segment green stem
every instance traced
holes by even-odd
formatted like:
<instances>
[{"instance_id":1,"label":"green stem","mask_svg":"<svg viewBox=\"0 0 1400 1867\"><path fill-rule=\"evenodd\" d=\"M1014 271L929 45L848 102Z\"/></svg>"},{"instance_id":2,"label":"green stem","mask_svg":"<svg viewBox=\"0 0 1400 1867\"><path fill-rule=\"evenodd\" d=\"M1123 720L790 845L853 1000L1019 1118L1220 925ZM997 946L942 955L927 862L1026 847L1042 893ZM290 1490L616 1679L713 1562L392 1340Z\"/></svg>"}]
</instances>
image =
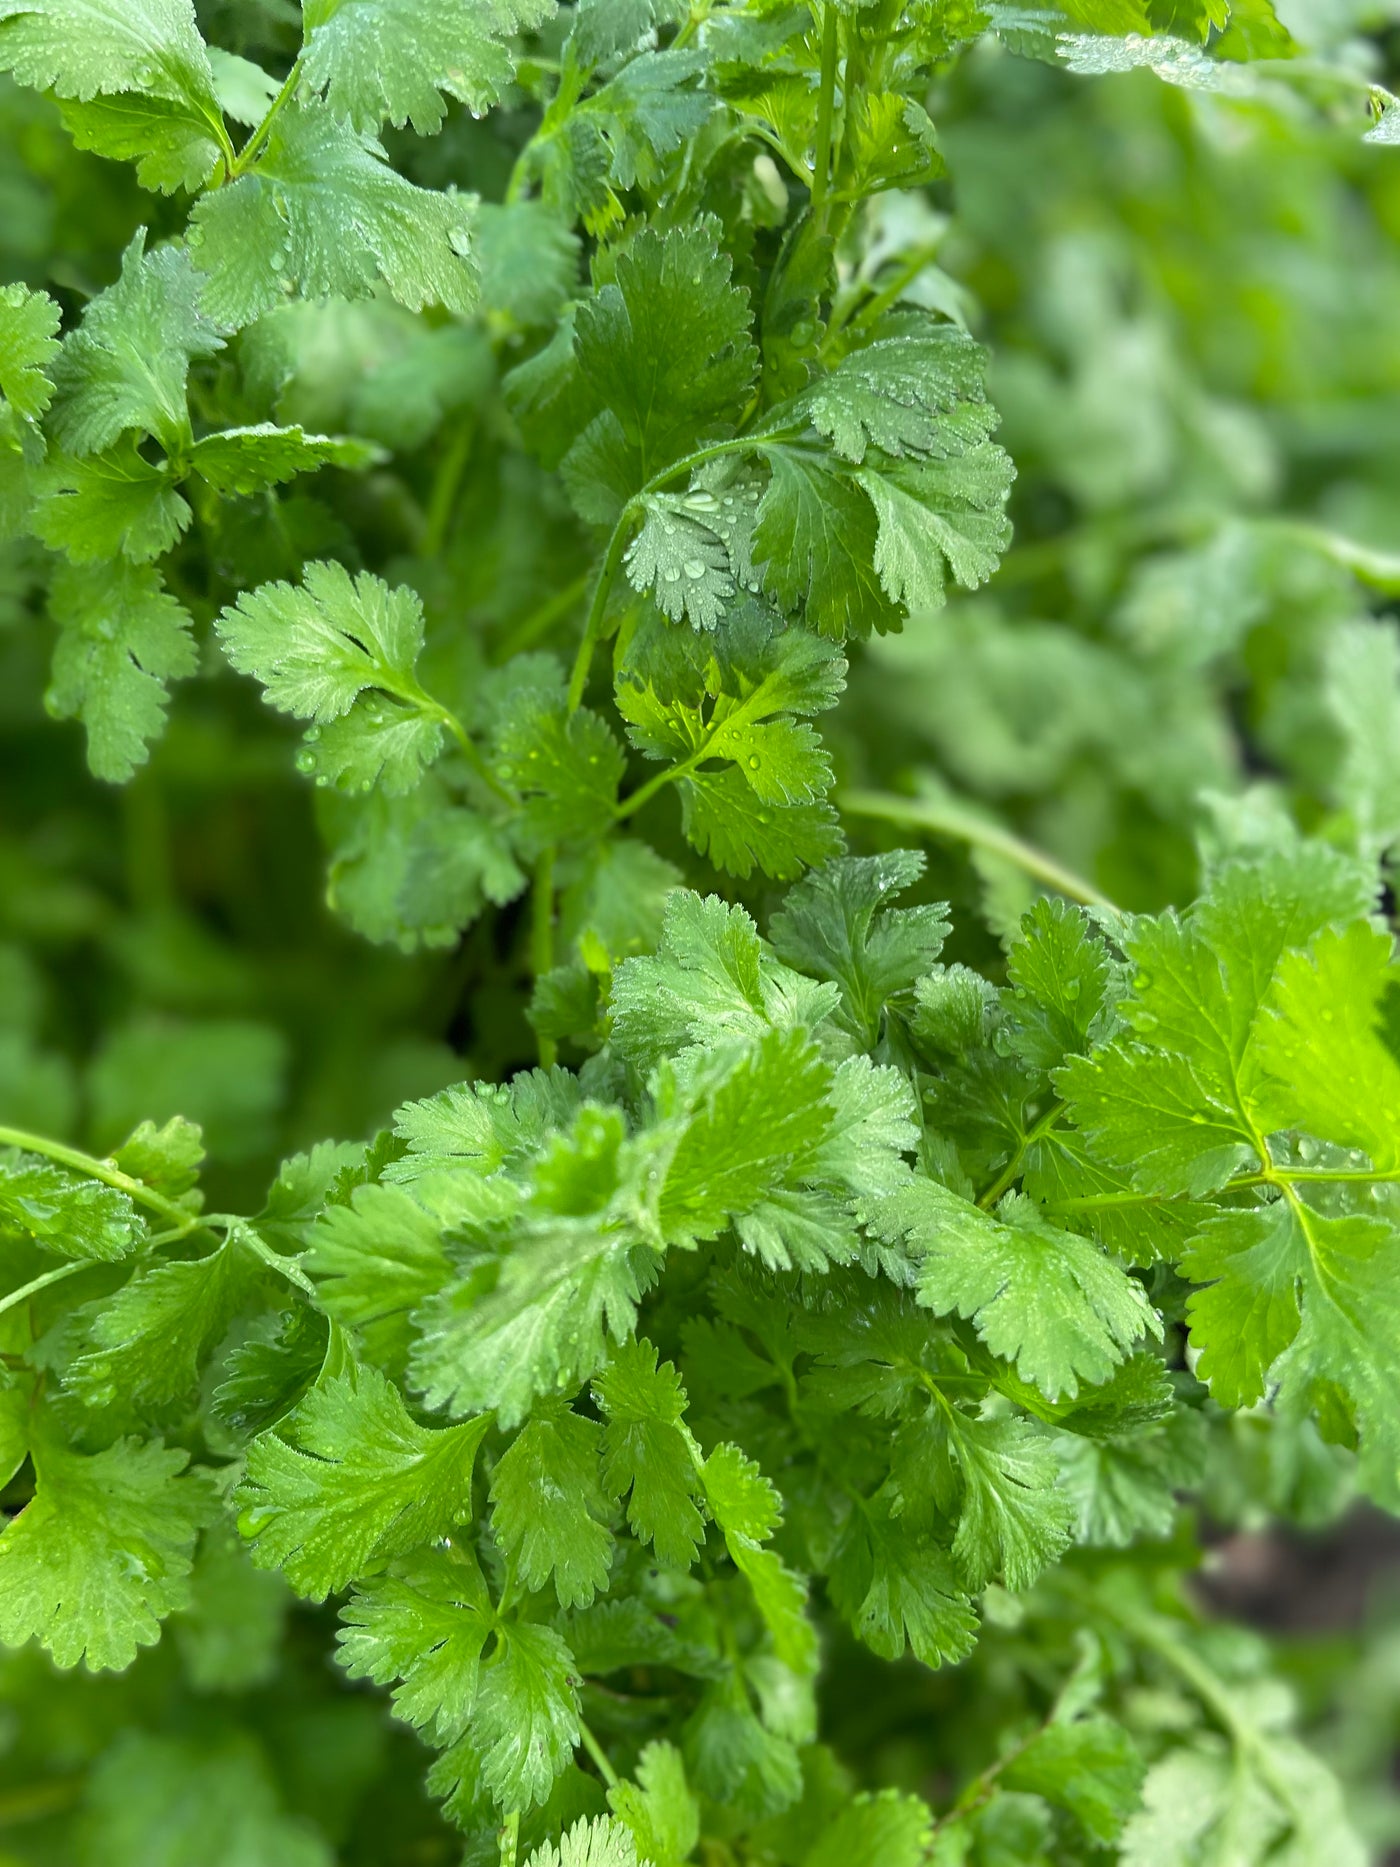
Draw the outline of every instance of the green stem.
<instances>
[{"instance_id":1,"label":"green stem","mask_svg":"<svg viewBox=\"0 0 1400 1867\"><path fill-rule=\"evenodd\" d=\"M506 1815L500 1831L499 1843L500 1855L500 1867L517 1867L519 1842L520 1818L520 1811L511 1811Z\"/></svg>"},{"instance_id":2,"label":"green stem","mask_svg":"<svg viewBox=\"0 0 1400 1867\"><path fill-rule=\"evenodd\" d=\"M1113 902L1082 877L1045 852L1013 834L953 804L859 790L842 794L838 800L841 808L853 815L870 817L937 836L968 843L1008 860L1038 881L1083 905L1117 911Z\"/></svg>"},{"instance_id":3,"label":"green stem","mask_svg":"<svg viewBox=\"0 0 1400 1867\"><path fill-rule=\"evenodd\" d=\"M580 1737L584 1748L596 1766L606 1786L612 1788L618 1781L618 1775L596 1737L586 1722L580 1718Z\"/></svg>"},{"instance_id":4,"label":"green stem","mask_svg":"<svg viewBox=\"0 0 1400 1867\"><path fill-rule=\"evenodd\" d=\"M811 201L814 217L824 225L826 200L829 188L832 153L832 137L838 51L838 11L834 0L825 0L823 11L821 58L814 163L811 193Z\"/></svg>"},{"instance_id":5,"label":"green stem","mask_svg":"<svg viewBox=\"0 0 1400 1867\"><path fill-rule=\"evenodd\" d=\"M551 846L544 850L537 861L532 888L530 963L533 978L537 981L553 968L554 874L556 858L555 848ZM557 1046L552 1038L542 1035L538 1038L541 1067L551 1068L557 1059Z\"/></svg>"},{"instance_id":6,"label":"green stem","mask_svg":"<svg viewBox=\"0 0 1400 1867\"><path fill-rule=\"evenodd\" d=\"M594 651L600 637L607 605L627 548L638 510L638 503L635 499L627 504L616 523L596 582L585 625L584 634L577 653L568 688L568 713L575 713L582 703Z\"/></svg>"},{"instance_id":7,"label":"green stem","mask_svg":"<svg viewBox=\"0 0 1400 1867\"><path fill-rule=\"evenodd\" d=\"M421 544L421 556L432 559L439 557L445 546L475 434L475 422L462 417L450 442L444 450L433 480Z\"/></svg>"},{"instance_id":8,"label":"green stem","mask_svg":"<svg viewBox=\"0 0 1400 1867\"><path fill-rule=\"evenodd\" d=\"M301 73L301 55L299 54L281 88L271 103L265 116L233 161L229 173L230 180L236 180L245 173L261 152L275 121L295 92Z\"/></svg>"},{"instance_id":9,"label":"green stem","mask_svg":"<svg viewBox=\"0 0 1400 1867\"><path fill-rule=\"evenodd\" d=\"M614 814L617 821L623 821L639 810L661 790L687 776L708 756L708 747L704 746L685 760L658 773L616 805Z\"/></svg>"},{"instance_id":10,"label":"green stem","mask_svg":"<svg viewBox=\"0 0 1400 1867\"><path fill-rule=\"evenodd\" d=\"M591 572L585 572L566 587L554 593L530 612L496 644L491 657L494 666L503 665L547 634L550 628L575 608L587 592L591 576Z\"/></svg>"},{"instance_id":11,"label":"green stem","mask_svg":"<svg viewBox=\"0 0 1400 1867\"><path fill-rule=\"evenodd\" d=\"M996 1180L978 1197L977 1205L985 1210L990 1210L1020 1175L1026 1155L1031 1147L1054 1127L1066 1112L1066 1104L1056 1100L1024 1135L1011 1159Z\"/></svg>"},{"instance_id":12,"label":"green stem","mask_svg":"<svg viewBox=\"0 0 1400 1867\"><path fill-rule=\"evenodd\" d=\"M26 1301L46 1288L64 1280L80 1271L91 1267L93 1260L76 1260L64 1264L34 1279L0 1299L0 1315L20 1306Z\"/></svg>"},{"instance_id":13,"label":"green stem","mask_svg":"<svg viewBox=\"0 0 1400 1867\"><path fill-rule=\"evenodd\" d=\"M182 1237L207 1222L121 1170L113 1163L24 1130L0 1126L0 1147L12 1147L47 1158L84 1176L101 1182L127 1194L132 1200L158 1213L179 1229Z\"/></svg>"}]
</instances>

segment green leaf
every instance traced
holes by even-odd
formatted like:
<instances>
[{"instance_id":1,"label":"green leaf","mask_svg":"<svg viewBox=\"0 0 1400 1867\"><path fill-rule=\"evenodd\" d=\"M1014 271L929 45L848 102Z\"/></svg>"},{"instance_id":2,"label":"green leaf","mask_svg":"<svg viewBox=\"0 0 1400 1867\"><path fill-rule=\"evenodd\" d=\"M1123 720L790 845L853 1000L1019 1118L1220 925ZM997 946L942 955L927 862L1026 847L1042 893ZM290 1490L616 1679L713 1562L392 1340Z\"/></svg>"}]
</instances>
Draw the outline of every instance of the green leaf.
<instances>
[{"instance_id":1,"label":"green leaf","mask_svg":"<svg viewBox=\"0 0 1400 1867\"><path fill-rule=\"evenodd\" d=\"M20 84L81 100L123 92L141 92L179 106L194 120L217 124L220 120L206 48L198 32L192 0L125 0L117 7L100 0L0 0L0 70L9 70Z\"/></svg>"},{"instance_id":2,"label":"green leaf","mask_svg":"<svg viewBox=\"0 0 1400 1867\"><path fill-rule=\"evenodd\" d=\"M776 962L765 952L752 919L741 907L679 889L667 900L662 940L657 955L626 960L614 974L611 1004L613 1040L623 1055L643 1069L690 1047L759 1038L771 1028L818 1025L838 1001L835 987L815 984Z\"/></svg>"},{"instance_id":3,"label":"green leaf","mask_svg":"<svg viewBox=\"0 0 1400 1867\"><path fill-rule=\"evenodd\" d=\"M168 244L147 254L143 229L124 253L120 280L89 302L80 327L67 337L53 374L56 392L51 424L55 440L70 453L84 457L108 449L131 429L155 437L170 454L187 442L191 431L185 391L191 362L211 358L223 348L223 337L199 306L200 282L185 248Z\"/></svg>"},{"instance_id":4,"label":"green leaf","mask_svg":"<svg viewBox=\"0 0 1400 1867\"><path fill-rule=\"evenodd\" d=\"M557 1403L544 1403L498 1462L491 1477L492 1531L522 1584L529 1590L541 1589L552 1575L561 1608L587 1606L606 1587L614 1540L607 1526L608 1506L599 1481L600 1427Z\"/></svg>"},{"instance_id":5,"label":"green leaf","mask_svg":"<svg viewBox=\"0 0 1400 1867\"><path fill-rule=\"evenodd\" d=\"M707 440L724 436L736 425L756 372L757 356L749 337L748 295L730 282L731 262L718 248L718 226L704 217L690 226L661 233L645 228L617 258L615 279L579 305L575 326L576 366L599 412L566 460L564 469L586 518L610 523L624 502L655 474ZM604 439L610 451L606 471L600 465Z\"/></svg>"},{"instance_id":6,"label":"green leaf","mask_svg":"<svg viewBox=\"0 0 1400 1867\"><path fill-rule=\"evenodd\" d=\"M920 1177L886 1200L872 1202L872 1218L883 1237L907 1236L918 1254L918 1302L940 1314L954 1313L970 1318L993 1353L1015 1364L1020 1376L1052 1400L1106 1380L1131 1347L1149 1333L1160 1334L1161 1324L1140 1286L1091 1241L1048 1225L1023 1199L1005 1199L994 1217L931 1180Z\"/></svg>"},{"instance_id":7,"label":"green leaf","mask_svg":"<svg viewBox=\"0 0 1400 1867\"><path fill-rule=\"evenodd\" d=\"M197 1387L203 1363L259 1282L261 1265L233 1231L223 1245L204 1258L164 1263L139 1272L95 1312L87 1333L87 1346L70 1365L64 1381L90 1405L100 1407L124 1400L138 1407L157 1407L187 1397Z\"/></svg>"},{"instance_id":8,"label":"green leaf","mask_svg":"<svg viewBox=\"0 0 1400 1867\"><path fill-rule=\"evenodd\" d=\"M573 1657L559 1635L549 1627L509 1621L498 1623L496 1648L481 1670L472 1720L472 1742L479 1748L481 1774L487 1789L502 1808L525 1810L546 1800L558 1774L565 1768L579 1739L579 1702Z\"/></svg>"},{"instance_id":9,"label":"green leaf","mask_svg":"<svg viewBox=\"0 0 1400 1867\"><path fill-rule=\"evenodd\" d=\"M436 1745L454 1743L469 1726L479 1678L481 1655L491 1634L492 1604L474 1559L455 1550L428 1549L394 1564L388 1573L359 1585L340 1610L337 1657L351 1679L367 1678L382 1686L392 1686L395 1713Z\"/></svg>"},{"instance_id":10,"label":"green leaf","mask_svg":"<svg viewBox=\"0 0 1400 1867\"><path fill-rule=\"evenodd\" d=\"M638 1193L635 1176L645 1171L644 1159L625 1146L619 1115L585 1105L568 1136L557 1136L547 1168L558 1190L543 1186L516 1222L506 1254L480 1261L460 1280L423 1305L415 1320L420 1334L410 1357L410 1376L430 1407L469 1411L491 1406L504 1426L515 1426L527 1416L536 1395L573 1391L603 1363L608 1340L625 1341L632 1332L641 1295L656 1273L656 1247L640 1240L634 1227Z\"/></svg>"},{"instance_id":11,"label":"green leaf","mask_svg":"<svg viewBox=\"0 0 1400 1867\"><path fill-rule=\"evenodd\" d=\"M563 695L522 689L509 700L495 729L496 766L503 781L519 789L525 798L524 825L527 838L536 847L563 840L593 841L611 825L624 766L624 755L611 729L601 717L587 709L568 710Z\"/></svg>"},{"instance_id":12,"label":"green leaf","mask_svg":"<svg viewBox=\"0 0 1400 1867\"><path fill-rule=\"evenodd\" d=\"M1379 1035L1381 998L1396 978L1393 937L1366 923L1357 921L1342 931L1324 930L1305 953L1291 952L1281 957L1251 1053L1266 1080L1256 1093L1255 1108L1260 1125L1268 1131L1293 1128L1365 1154L1379 1173L1400 1169L1400 1064Z\"/></svg>"},{"instance_id":13,"label":"green leaf","mask_svg":"<svg viewBox=\"0 0 1400 1867\"><path fill-rule=\"evenodd\" d=\"M37 502L33 523L35 534L45 544L80 564L122 556L137 564L149 563L174 545L191 522L191 508L176 489L175 478L167 464L154 465L138 452L135 440L129 435L105 452L80 459L55 453L35 475Z\"/></svg>"},{"instance_id":14,"label":"green leaf","mask_svg":"<svg viewBox=\"0 0 1400 1867\"><path fill-rule=\"evenodd\" d=\"M1225 1213L1204 1228L1183 1257L1182 1268L1193 1281L1209 1285L1189 1298L1188 1315L1202 1377L1225 1405L1246 1406L1261 1397L1270 1378L1279 1380L1281 1404L1319 1412L1327 1436L1344 1439L1359 1433L1362 1474L1384 1502L1400 1495L1400 1410L1395 1399L1400 1368L1400 1301L1396 1300L1400 1234L1392 1222L1366 1211L1327 1216L1294 1194L1261 1208Z\"/></svg>"},{"instance_id":15,"label":"green leaf","mask_svg":"<svg viewBox=\"0 0 1400 1867\"><path fill-rule=\"evenodd\" d=\"M344 1587L378 1558L406 1554L445 1535L472 1515L471 1482L476 1451L491 1423L487 1415L438 1432L420 1427L411 1418L397 1390L375 1369L349 1370L312 1389L276 1431L262 1433L248 1448L245 1480L239 1490L240 1528L254 1544L254 1559L261 1568L281 1567L296 1590L315 1602Z\"/></svg>"},{"instance_id":16,"label":"green leaf","mask_svg":"<svg viewBox=\"0 0 1400 1867\"><path fill-rule=\"evenodd\" d=\"M546 1844L529 1855L526 1867L645 1867L645 1863L640 1863L633 1837L628 1827L608 1817L597 1817L588 1821L580 1819L561 1838L559 1845Z\"/></svg>"},{"instance_id":17,"label":"green leaf","mask_svg":"<svg viewBox=\"0 0 1400 1867\"><path fill-rule=\"evenodd\" d=\"M55 717L80 719L87 729L89 766L98 778L123 783L147 760L150 743L165 731L169 682L194 675L198 660L187 611L165 588L158 572L149 566L65 564L56 572L49 594L50 613L60 628L46 704Z\"/></svg>"},{"instance_id":18,"label":"green leaf","mask_svg":"<svg viewBox=\"0 0 1400 1867\"><path fill-rule=\"evenodd\" d=\"M781 1522L781 1499L755 1463L731 1443L716 1447L699 1470L705 1498L733 1562L749 1583L779 1660L797 1674L813 1672L817 1655L815 1630L806 1618L806 1592L803 1580L782 1563L775 1551L761 1547Z\"/></svg>"},{"instance_id":19,"label":"green leaf","mask_svg":"<svg viewBox=\"0 0 1400 1867\"><path fill-rule=\"evenodd\" d=\"M627 1500L628 1521L637 1537L652 1546L659 1561L671 1567L689 1568L704 1536L703 1520L694 1500L700 1489L692 1440L682 1424L687 1397L672 1363L658 1363L657 1352L649 1342L639 1341L619 1347L594 1382L594 1395L605 1419L602 1480L609 1497Z\"/></svg>"},{"instance_id":20,"label":"green leaf","mask_svg":"<svg viewBox=\"0 0 1400 1867\"><path fill-rule=\"evenodd\" d=\"M932 969L949 930L946 907L938 905L899 909L886 905L889 899L913 885L924 871L924 858L915 851L894 851L882 856L836 861L815 872L788 892L781 910L771 918L770 937L781 960L810 975L837 983L843 996L839 1021L868 1047L877 1040L889 1000L910 991L916 979Z\"/></svg>"},{"instance_id":21,"label":"green leaf","mask_svg":"<svg viewBox=\"0 0 1400 1867\"><path fill-rule=\"evenodd\" d=\"M8 1149L0 1152L0 1230L15 1231L71 1259L110 1262L129 1256L143 1236L144 1227L128 1194L32 1155Z\"/></svg>"},{"instance_id":22,"label":"green leaf","mask_svg":"<svg viewBox=\"0 0 1400 1867\"><path fill-rule=\"evenodd\" d=\"M419 189L390 168L379 144L324 111L293 106L282 112L255 167L224 187L201 196L193 212L190 242L196 266L206 275L202 299L207 313L225 327L238 328L276 307L287 292L311 299L328 296L367 298L381 281L395 300L414 311L433 304L464 314L472 309L476 294L474 270L468 260L472 212L465 197Z\"/></svg>"},{"instance_id":23,"label":"green leaf","mask_svg":"<svg viewBox=\"0 0 1400 1867\"><path fill-rule=\"evenodd\" d=\"M306 84L325 95L329 107L364 131L375 131L386 118L399 127L409 122L419 135L433 135L443 126L446 96L466 104L476 117L485 114L514 76L511 35L541 26L554 11L554 0L304 0L303 21L306 44L300 67Z\"/></svg>"},{"instance_id":24,"label":"green leaf","mask_svg":"<svg viewBox=\"0 0 1400 1867\"><path fill-rule=\"evenodd\" d=\"M159 1637L161 1619L186 1605L196 1534L211 1514L211 1493L196 1476L180 1477L189 1458L186 1452L125 1439L89 1457L49 1437L47 1429L30 1442L36 1477L35 1496L0 1534L0 1642L13 1647L35 1638L65 1670L82 1659L90 1671L122 1670Z\"/></svg>"},{"instance_id":25,"label":"green leaf","mask_svg":"<svg viewBox=\"0 0 1400 1867\"><path fill-rule=\"evenodd\" d=\"M687 1781L682 1755L671 1743L658 1740L645 1745L635 1767L635 1782L623 1780L609 1788L610 1808L631 1833L641 1859L658 1867L680 1867L692 1854L699 1841L701 1821L699 1805Z\"/></svg>"},{"instance_id":26,"label":"green leaf","mask_svg":"<svg viewBox=\"0 0 1400 1867\"><path fill-rule=\"evenodd\" d=\"M29 291L20 283L0 287L0 395L25 423L35 423L46 412L53 395L52 366L60 347L56 339L60 324L59 308L46 293Z\"/></svg>"},{"instance_id":27,"label":"green leaf","mask_svg":"<svg viewBox=\"0 0 1400 1867\"><path fill-rule=\"evenodd\" d=\"M263 682L267 704L313 722L298 766L322 781L361 791L380 784L389 795L411 790L441 750L444 714L420 687L415 670L423 639L423 608L417 594L405 585L392 588L368 572L353 576L336 561L308 563L301 587L272 582L245 594L218 618L217 630L231 665Z\"/></svg>"},{"instance_id":28,"label":"green leaf","mask_svg":"<svg viewBox=\"0 0 1400 1867\"><path fill-rule=\"evenodd\" d=\"M304 1266L317 1283L319 1301L332 1320L355 1332L371 1360L395 1373L402 1372L412 1338L409 1315L448 1280L451 1267L442 1242L442 1224L399 1186L371 1184L355 1188L348 1203L327 1206L310 1232Z\"/></svg>"},{"instance_id":29,"label":"green leaf","mask_svg":"<svg viewBox=\"0 0 1400 1867\"><path fill-rule=\"evenodd\" d=\"M801 1031L770 1031L752 1049L726 1060L722 1052L700 1076L693 1091L694 1107L669 1164L660 1202L660 1221L670 1241L692 1243L717 1236L729 1221L750 1212L766 1194L784 1183L792 1166L817 1149L831 1130L832 1114L825 1098L832 1078L817 1049Z\"/></svg>"},{"instance_id":30,"label":"green leaf","mask_svg":"<svg viewBox=\"0 0 1400 1867\"><path fill-rule=\"evenodd\" d=\"M1106 1846L1116 1842L1125 1819L1139 1807L1145 1767L1130 1737L1120 1724L1107 1717L1095 1716L1048 1724L1009 1764L1002 1779L1008 1789L1036 1794L1071 1813L1094 1841Z\"/></svg>"},{"instance_id":31,"label":"green leaf","mask_svg":"<svg viewBox=\"0 0 1400 1867\"><path fill-rule=\"evenodd\" d=\"M1030 1587L1041 1571L1062 1554L1070 1541L1071 1507L1058 1487L1058 1465L1052 1444L1025 1422L1014 1419L980 1420L953 1410L946 1417L950 1445L962 1478L964 1495L952 1550L965 1586L975 1592L994 1576L1003 1575L1007 1587L1018 1592Z\"/></svg>"},{"instance_id":32,"label":"green leaf","mask_svg":"<svg viewBox=\"0 0 1400 1867\"><path fill-rule=\"evenodd\" d=\"M880 1867L923 1867L932 1838L931 1815L927 1805L918 1797L889 1791L859 1795L838 1812L803 1861L803 1867L848 1867L855 1862L878 1862Z\"/></svg>"},{"instance_id":33,"label":"green leaf","mask_svg":"<svg viewBox=\"0 0 1400 1867\"><path fill-rule=\"evenodd\" d=\"M964 1658L973 1645L977 1623L965 1593L957 1583L948 1554L922 1532L890 1515L885 1504L877 1500L859 1506L846 1531L828 1576L831 1599L860 1639L883 1659L900 1660L908 1647L925 1665L935 1668Z\"/></svg>"},{"instance_id":34,"label":"green leaf","mask_svg":"<svg viewBox=\"0 0 1400 1867\"><path fill-rule=\"evenodd\" d=\"M299 426L283 427L264 423L212 433L195 443L188 453L188 466L218 492L247 496L330 464L345 470L361 470L383 457L372 444L349 438L306 433Z\"/></svg>"}]
</instances>

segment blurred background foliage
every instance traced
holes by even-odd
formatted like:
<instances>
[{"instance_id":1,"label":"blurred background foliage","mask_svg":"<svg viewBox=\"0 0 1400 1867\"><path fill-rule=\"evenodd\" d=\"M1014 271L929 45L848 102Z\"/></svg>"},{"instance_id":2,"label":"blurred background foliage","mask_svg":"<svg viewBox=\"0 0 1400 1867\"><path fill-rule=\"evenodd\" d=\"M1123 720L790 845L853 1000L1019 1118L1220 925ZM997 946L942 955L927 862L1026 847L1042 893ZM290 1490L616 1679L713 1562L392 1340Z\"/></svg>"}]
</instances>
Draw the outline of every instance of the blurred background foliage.
<instances>
[{"instance_id":1,"label":"blurred background foliage","mask_svg":"<svg viewBox=\"0 0 1400 1867\"><path fill-rule=\"evenodd\" d=\"M1154 909L1194 893L1198 850L1267 843L1281 814L1316 828L1337 812L1379 811L1400 767L1395 667L1359 662L1347 627L1400 587L1400 156L1308 111L1191 94L1138 74L1087 81L985 47L951 72L935 112L952 179L925 198L887 198L877 208L927 259L912 289L990 344L1003 439L1017 462L1014 548L985 593L955 600L937 623L862 649L830 733L843 783L920 795L930 811L969 810L1034 841L1127 908ZM176 695L168 734L125 790L88 775L79 727L45 717L52 630L36 606L31 546L0 547L0 1099L8 1118L104 1152L140 1118L186 1114L206 1127L214 1206L255 1202L281 1156L325 1136L362 1137L405 1098L533 1062L521 928L511 911L478 924L461 942L412 954L366 941L329 907L317 799L294 770L294 737L213 654ZM120 1678L56 1677L32 1653L0 1658L0 1862L156 1867L187 1860L210 1823L229 1836L220 1867L455 1861L458 1847L422 1796L414 1740L330 1675L329 1626L216 1546L204 1594L168 1640ZM551 481L514 447L499 383L532 320L551 320L573 265L565 249L559 277L517 281L539 304L488 305L473 326L425 322L374 301L245 336L236 362L247 394L315 426L346 427L415 454L359 480L322 474L314 491L233 513L213 584L180 592L203 620L236 590L237 563L271 578L326 550L415 582L444 638L467 622L488 647L569 636L586 547ZM1289 1595L1240 1584L1262 1495L1322 1536L1347 1505L1345 1476L1320 1443L1247 1418L1221 1429L1206 1493L1229 1603L1274 1624L1313 1739L1341 1772L1378 1850L1400 1838L1400 1803L1387 1785L1400 1730L1400 1604L1361 1550L1339 1599L1301 1558ZM179 211L140 195L125 171L75 152L48 103L0 86L0 278L46 287L70 315L117 275L122 250L142 221ZM951 1768L981 1758L1062 1627L1051 1583L950 1673L901 1670L873 1713L858 1651L835 1654L826 1675L831 1736L878 1781L905 1781L932 1727ZM959 955L990 969L1029 884L993 855L934 840L931 889L954 902ZM1395 85L1400 64L1398 0L1295 0L1278 8L1302 43ZM505 111L395 152L412 174L499 197L524 128ZM209 35L269 59L291 48L297 13L285 0L215 0L199 8ZM1124 1716L1147 1733L1174 1715L1166 1690L1144 1678ZM1256 1635L1222 1631L1223 1665L1243 1680L1259 1665ZM1034 1835L987 1836L987 1865L1036 1859ZM904 838L849 817L853 842Z\"/></svg>"}]
</instances>

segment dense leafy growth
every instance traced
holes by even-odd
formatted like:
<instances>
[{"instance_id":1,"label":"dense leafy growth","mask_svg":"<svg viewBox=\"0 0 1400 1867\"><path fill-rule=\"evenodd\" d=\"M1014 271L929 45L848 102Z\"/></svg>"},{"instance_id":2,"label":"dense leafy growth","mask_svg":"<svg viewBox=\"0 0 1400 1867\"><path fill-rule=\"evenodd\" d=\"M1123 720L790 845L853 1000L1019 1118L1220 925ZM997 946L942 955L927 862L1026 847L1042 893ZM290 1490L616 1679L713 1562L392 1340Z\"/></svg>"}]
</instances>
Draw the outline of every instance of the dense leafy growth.
<instances>
[{"instance_id":1,"label":"dense leafy growth","mask_svg":"<svg viewBox=\"0 0 1400 1867\"><path fill-rule=\"evenodd\" d=\"M1197 1527L1329 1522L1357 1495L1400 1513L1400 1045L1391 896L1400 826L1400 641L1377 600L1397 590L1394 99L1383 83L1382 6L1229 0L303 0L0 0L0 711L7 806L0 834L0 1837L5 1861L175 1867L1004 1867L1358 1867L1400 1827L1385 1779L1395 1672L1313 1655L1301 1699L1264 1643L1201 1614Z\"/></svg>"}]
</instances>

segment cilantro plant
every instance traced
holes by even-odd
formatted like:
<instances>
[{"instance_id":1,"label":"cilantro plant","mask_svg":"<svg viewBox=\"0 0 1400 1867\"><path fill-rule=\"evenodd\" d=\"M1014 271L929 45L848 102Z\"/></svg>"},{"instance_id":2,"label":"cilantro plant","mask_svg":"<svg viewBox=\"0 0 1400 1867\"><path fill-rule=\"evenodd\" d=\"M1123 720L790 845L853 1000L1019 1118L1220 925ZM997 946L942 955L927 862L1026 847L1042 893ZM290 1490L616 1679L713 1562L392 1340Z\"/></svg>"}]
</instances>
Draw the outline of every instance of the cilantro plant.
<instances>
[{"instance_id":1,"label":"cilantro plant","mask_svg":"<svg viewBox=\"0 0 1400 1867\"><path fill-rule=\"evenodd\" d=\"M0 706L15 821L0 828L0 1686L0 1843L18 1863L412 1867L1072 1867L1360 1867L1395 1825L1384 1772L1259 1638L1208 1617L1192 1581L1215 1529L1332 1521L1355 1497L1400 1512L1400 1070L1391 889L1400 828L1400 640L1376 607L1400 582L1382 511L1400 461L1370 403L1396 395L1393 98L1370 6L1276 9L1266 0L809 0L0 0L0 210ZM1304 254L1307 290L1261 314L1268 279Z\"/></svg>"}]
</instances>

